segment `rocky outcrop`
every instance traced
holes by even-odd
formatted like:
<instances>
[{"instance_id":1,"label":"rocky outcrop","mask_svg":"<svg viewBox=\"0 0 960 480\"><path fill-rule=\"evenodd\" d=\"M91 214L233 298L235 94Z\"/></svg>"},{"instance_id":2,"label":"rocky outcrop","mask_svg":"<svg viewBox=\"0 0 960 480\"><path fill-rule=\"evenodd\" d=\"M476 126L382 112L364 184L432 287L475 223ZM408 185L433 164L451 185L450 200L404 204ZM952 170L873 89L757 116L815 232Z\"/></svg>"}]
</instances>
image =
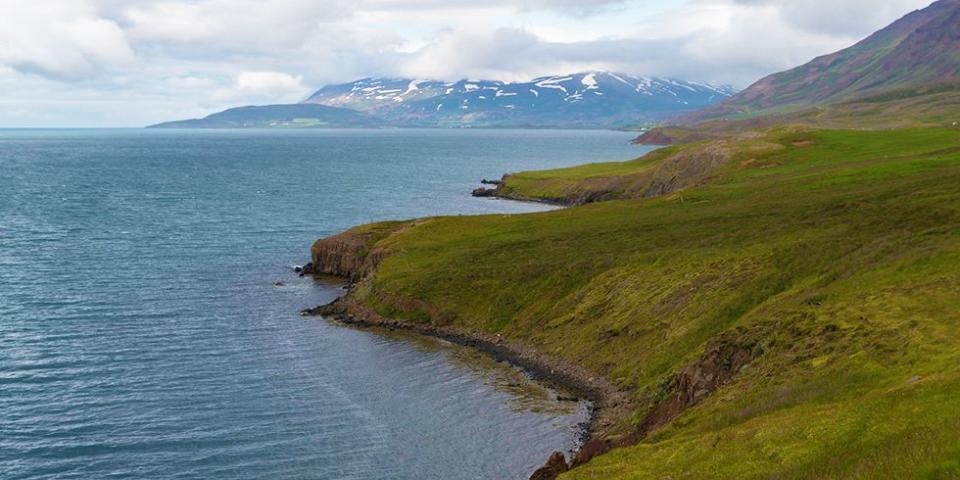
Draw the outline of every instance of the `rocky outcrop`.
<instances>
[{"instance_id":1,"label":"rocky outcrop","mask_svg":"<svg viewBox=\"0 0 960 480\"><path fill-rule=\"evenodd\" d=\"M556 479L562 473L569 471L569 466L563 453L559 452L554 452L549 458L546 464L537 470L530 476L530 480L551 480Z\"/></svg>"},{"instance_id":2,"label":"rocky outcrop","mask_svg":"<svg viewBox=\"0 0 960 480\"><path fill-rule=\"evenodd\" d=\"M764 353L764 349L759 339L764 337L764 332L761 328L754 331L736 329L725 333L707 347L699 358L674 375L664 387L659 398L634 433L615 441L599 438L589 441L578 450L569 464L565 464L567 469L573 469L611 450L637 444L649 434L677 418L687 410L705 400L720 388L730 382L742 370ZM538 471L541 475L538 480L552 480L567 470L560 470L556 474L550 465L556 465L552 456L549 463Z\"/></svg>"},{"instance_id":3,"label":"rocky outcrop","mask_svg":"<svg viewBox=\"0 0 960 480\"><path fill-rule=\"evenodd\" d=\"M697 360L676 374L664 388L662 398L646 416L640 427L639 435L644 435L661 427L678 417L685 411L706 399L718 389L729 382L743 369L764 353L756 332L748 332L743 329L737 329L724 334L717 340L711 343Z\"/></svg>"},{"instance_id":4,"label":"rocky outcrop","mask_svg":"<svg viewBox=\"0 0 960 480\"><path fill-rule=\"evenodd\" d=\"M356 229L352 229L342 233L316 241L311 248L312 269L311 273L337 276L345 278L353 282L358 281L375 268L384 255L383 249L374 248L374 237L371 233Z\"/></svg>"},{"instance_id":5,"label":"rocky outcrop","mask_svg":"<svg viewBox=\"0 0 960 480\"><path fill-rule=\"evenodd\" d=\"M494 188L487 188L479 187L481 188L474 189L471 193L472 196L477 197L497 197L498 189Z\"/></svg>"}]
</instances>

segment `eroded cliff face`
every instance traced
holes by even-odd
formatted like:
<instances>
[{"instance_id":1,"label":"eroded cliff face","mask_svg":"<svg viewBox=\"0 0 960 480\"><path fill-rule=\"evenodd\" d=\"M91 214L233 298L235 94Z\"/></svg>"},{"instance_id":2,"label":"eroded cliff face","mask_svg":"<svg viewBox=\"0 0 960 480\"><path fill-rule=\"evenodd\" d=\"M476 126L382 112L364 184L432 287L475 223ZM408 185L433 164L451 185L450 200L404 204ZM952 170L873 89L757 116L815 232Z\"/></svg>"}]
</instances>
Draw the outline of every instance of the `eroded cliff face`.
<instances>
[{"instance_id":1,"label":"eroded cliff face","mask_svg":"<svg viewBox=\"0 0 960 480\"><path fill-rule=\"evenodd\" d=\"M357 229L352 229L333 236L317 240L311 247L311 261L313 265L313 273L337 276L355 282L360 280L370 272L373 271L386 254L382 248L375 247L377 235L368 231Z\"/></svg>"},{"instance_id":2,"label":"eroded cliff face","mask_svg":"<svg viewBox=\"0 0 960 480\"><path fill-rule=\"evenodd\" d=\"M541 480L553 480L566 471L584 464L596 457L612 450L637 444L649 435L682 415L689 409L704 401L725 385L733 381L740 372L765 353L760 339L767 333L763 326L750 331L746 329L735 329L724 333L707 345L699 357L676 372L662 388L661 396L656 399L634 432L615 441L600 438L588 442L575 454L570 464L558 464L553 457L539 472Z\"/></svg>"},{"instance_id":3,"label":"eroded cliff face","mask_svg":"<svg viewBox=\"0 0 960 480\"><path fill-rule=\"evenodd\" d=\"M664 389L662 398L646 416L639 429L639 434L643 435L656 430L678 417L688 409L705 400L717 390L731 381L743 369L763 354L763 349L758 340L758 334L738 329L726 332L707 346L699 358L676 373Z\"/></svg>"}]
</instances>

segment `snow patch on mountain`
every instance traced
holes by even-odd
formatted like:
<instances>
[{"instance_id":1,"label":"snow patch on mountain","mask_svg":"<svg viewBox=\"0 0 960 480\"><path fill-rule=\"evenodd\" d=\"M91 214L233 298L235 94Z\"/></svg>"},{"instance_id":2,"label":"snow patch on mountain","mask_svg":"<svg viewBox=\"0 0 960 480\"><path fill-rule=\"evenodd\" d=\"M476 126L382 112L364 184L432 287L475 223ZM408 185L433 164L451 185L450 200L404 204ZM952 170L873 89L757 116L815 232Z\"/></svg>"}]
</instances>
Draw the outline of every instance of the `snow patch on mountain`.
<instances>
[{"instance_id":1,"label":"snow patch on mountain","mask_svg":"<svg viewBox=\"0 0 960 480\"><path fill-rule=\"evenodd\" d=\"M556 125L609 126L630 125L667 118L721 101L737 92L732 87L680 80L595 71L574 74L540 77L527 82L507 82L488 80L461 80L453 82L418 79L388 78L368 78L345 84L325 86L303 102L354 109L378 116L393 124L423 126L454 125L496 125L551 126ZM459 108L444 108L454 104Z\"/></svg>"}]
</instances>

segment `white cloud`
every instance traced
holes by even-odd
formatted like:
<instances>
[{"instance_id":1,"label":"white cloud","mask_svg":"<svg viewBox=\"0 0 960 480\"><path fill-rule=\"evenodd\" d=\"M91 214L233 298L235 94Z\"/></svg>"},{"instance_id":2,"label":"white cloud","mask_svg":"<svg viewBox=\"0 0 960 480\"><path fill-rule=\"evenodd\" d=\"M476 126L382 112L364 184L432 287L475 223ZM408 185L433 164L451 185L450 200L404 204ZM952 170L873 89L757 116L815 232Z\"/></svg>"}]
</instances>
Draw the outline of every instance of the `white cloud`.
<instances>
[{"instance_id":1,"label":"white cloud","mask_svg":"<svg viewBox=\"0 0 960 480\"><path fill-rule=\"evenodd\" d=\"M300 101L309 93L310 89L304 85L302 76L294 76L281 72L255 71L241 73L236 78L235 84L231 88L221 89L214 92L213 99L223 102L260 103L286 103Z\"/></svg>"},{"instance_id":2,"label":"white cloud","mask_svg":"<svg viewBox=\"0 0 960 480\"><path fill-rule=\"evenodd\" d=\"M122 30L115 22L99 17L91 4L80 0L65 2L42 0L4 0L0 7L0 63L19 71L39 74L62 79L75 79L84 78L112 67L128 65L134 61L134 55Z\"/></svg>"},{"instance_id":3,"label":"white cloud","mask_svg":"<svg viewBox=\"0 0 960 480\"><path fill-rule=\"evenodd\" d=\"M27 123L86 124L91 117L134 125L166 120L170 110L178 117L239 104L296 101L327 82L345 81L364 76L525 79L540 75L599 69L746 85L764 75L793 66L848 45L931 0L463 0L124 0L0 0L0 102L5 106L0 125L16 126L17 113L63 98L60 122L36 115ZM117 105L126 106L108 117L102 113Z\"/></svg>"},{"instance_id":4,"label":"white cloud","mask_svg":"<svg viewBox=\"0 0 960 480\"><path fill-rule=\"evenodd\" d=\"M823 33L828 35L855 36L865 35L914 9L922 8L934 0L847 0L843 1L829 0L805 0L801 2L794 0L734 0L738 4L770 7L778 12L784 22L795 25L806 31Z\"/></svg>"},{"instance_id":5,"label":"white cloud","mask_svg":"<svg viewBox=\"0 0 960 480\"><path fill-rule=\"evenodd\" d=\"M216 81L209 78L186 75L184 76L180 76L170 77L166 79L165 83L169 86L176 89L199 90L209 89L217 85Z\"/></svg>"}]
</instances>

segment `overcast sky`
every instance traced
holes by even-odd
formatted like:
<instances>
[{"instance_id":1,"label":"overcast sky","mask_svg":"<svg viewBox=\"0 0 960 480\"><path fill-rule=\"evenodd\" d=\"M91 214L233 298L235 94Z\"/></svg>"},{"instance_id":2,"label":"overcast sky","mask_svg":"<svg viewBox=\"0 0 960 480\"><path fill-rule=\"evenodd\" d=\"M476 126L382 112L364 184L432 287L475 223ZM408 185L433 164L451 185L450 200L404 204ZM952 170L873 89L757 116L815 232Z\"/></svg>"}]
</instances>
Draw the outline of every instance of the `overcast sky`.
<instances>
[{"instance_id":1,"label":"overcast sky","mask_svg":"<svg viewBox=\"0 0 960 480\"><path fill-rule=\"evenodd\" d=\"M297 102L322 85L368 76L406 76L419 78L524 80L537 76L597 69L746 86L764 75L800 64L818 55L841 49L932 0L154 0L0 0L0 126L137 126L160 121L200 116L234 105Z\"/></svg>"}]
</instances>

